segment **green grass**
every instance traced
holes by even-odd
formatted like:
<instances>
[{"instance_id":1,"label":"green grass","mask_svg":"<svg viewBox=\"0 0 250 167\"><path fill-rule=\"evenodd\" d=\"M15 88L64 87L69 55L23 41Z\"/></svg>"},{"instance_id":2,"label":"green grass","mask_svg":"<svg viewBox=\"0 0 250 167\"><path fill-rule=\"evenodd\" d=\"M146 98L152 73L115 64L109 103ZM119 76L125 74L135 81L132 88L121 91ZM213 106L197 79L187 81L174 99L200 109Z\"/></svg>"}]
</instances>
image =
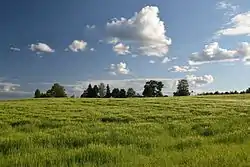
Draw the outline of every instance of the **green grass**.
<instances>
[{"instance_id":1,"label":"green grass","mask_svg":"<svg viewBox=\"0 0 250 167\"><path fill-rule=\"evenodd\" d=\"M138 99L36 99L5 101L0 101L0 167L10 167L61 166L85 166L90 167L94 166L117 167L165 166L215 167L245 167L250 166L250 96L244 95L231 96L177 97L166 98Z\"/></svg>"}]
</instances>

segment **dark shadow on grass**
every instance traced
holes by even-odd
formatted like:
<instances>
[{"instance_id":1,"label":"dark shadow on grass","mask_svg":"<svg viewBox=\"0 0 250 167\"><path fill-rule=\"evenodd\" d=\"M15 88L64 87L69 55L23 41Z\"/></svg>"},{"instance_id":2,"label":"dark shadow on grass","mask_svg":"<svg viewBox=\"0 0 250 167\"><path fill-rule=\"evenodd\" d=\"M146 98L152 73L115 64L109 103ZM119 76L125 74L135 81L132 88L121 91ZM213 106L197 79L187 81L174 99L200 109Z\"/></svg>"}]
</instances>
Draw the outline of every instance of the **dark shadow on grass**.
<instances>
[{"instance_id":1,"label":"dark shadow on grass","mask_svg":"<svg viewBox=\"0 0 250 167\"><path fill-rule=\"evenodd\" d=\"M110 116L112 117L104 117L100 119L102 121L100 122L109 123L128 123L136 120L133 119L135 118L127 117L114 117Z\"/></svg>"}]
</instances>

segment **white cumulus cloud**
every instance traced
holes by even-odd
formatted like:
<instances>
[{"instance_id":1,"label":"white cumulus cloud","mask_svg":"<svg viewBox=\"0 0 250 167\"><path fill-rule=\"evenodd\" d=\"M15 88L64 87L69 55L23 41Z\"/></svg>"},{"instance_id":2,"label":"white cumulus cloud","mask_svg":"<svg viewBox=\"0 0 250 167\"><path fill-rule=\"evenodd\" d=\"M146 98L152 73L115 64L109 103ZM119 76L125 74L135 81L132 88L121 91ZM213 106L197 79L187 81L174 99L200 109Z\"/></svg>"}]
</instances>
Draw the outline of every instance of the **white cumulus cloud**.
<instances>
[{"instance_id":1,"label":"white cumulus cloud","mask_svg":"<svg viewBox=\"0 0 250 167\"><path fill-rule=\"evenodd\" d=\"M159 15L159 11L158 7L154 6L146 6L137 13L131 18L127 19L128 18L114 19L110 22L108 22L106 27L107 29L108 36L112 38L116 38L122 41L130 44L132 49L137 54L149 56L155 56L162 57L167 54L169 46L171 43L171 39L166 36L166 31L165 27L164 22L160 20Z\"/></svg>"},{"instance_id":2,"label":"white cumulus cloud","mask_svg":"<svg viewBox=\"0 0 250 167\"><path fill-rule=\"evenodd\" d=\"M186 78L188 81L191 87L200 87L210 84L214 82L214 79L212 75L197 76L193 75L187 75Z\"/></svg>"},{"instance_id":3,"label":"white cumulus cloud","mask_svg":"<svg viewBox=\"0 0 250 167\"><path fill-rule=\"evenodd\" d=\"M90 51L92 51L92 52L97 50L93 49L95 48L91 48Z\"/></svg>"},{"instance_id":4,"label":"white cumulus cloud","mask_svg":"<svg viewBox=\"0 0 250 167\"><path fill-rule=\"evenodd\" d=\"M51 53L55 52L55 50L51 48L51 47L44 43L39 43L35 44L31 44L30 46L30 50L31 50L38 53Z\"/></svg>"},{"instance_id":5,"label":"white cumulus cloud","mask_svg":"<svg viewBox=\"0 0 250 167\"><path fill-rule=\"evenodd\" d=\"M231 19L231 21L226 25L228 25L227 27L222 29L217 32L216 33L217 36L225 35L226 36L246 35L250 35L250 10L249 12L243 13L238 14Z\"/></svg>"},{"instance_id":6,"label":"white cumulus cloud","mask_svg":"<svg viewBox=\"0 0 250 167\"><path fill-rule=\"evenodd\" d=\"M108 69L110 74L115 75L121 74L125 75L129 74L130 71L129 68L128 68L126 63L122 62L118 63L120 64L111 64L109 68Z\"/></svg>"},{"instance_id":7,"label":"white cumulus cloud","mask_svg":"<svg viewBox=\"0 0 250 167\"><path fill-rule=\"evenodd\" d=\"M149 63L151 64L155 64L155 61L154 60L150 60Z\"/></svg>"},{"instance_id":8,"label":"white cumulus cloud","mask_svg":"<svg viewBox=\"0 0 250 167\"><path fill-rule=\"evenodd\" d=\"M170 72L177 72L182 73L189 72L193 72L197 71L198 67L184 66L174 66L168 69Z\"/></svg>"},{"instance_id":9,"label":"white cumulus cloud","mask_svg":"<svg viewBox=\"0 0 250 167\"><path fill-rule=\"evenodd\" d=\"M228 16L232 16L236 14L238 10L239 6L238 5L234 5L226 1L221 1L217 3L217 5L216 3L217 9L222 10L226 10L225 15Z\"/></svg>"},{"instance_id":10,"label":"white cumulus cloud","mask_svg":"<svg viewBox=\"0 0 250 167\"><path fill-rule=\"evenodd\" d=\"M94 25L86 25L86 28L89 29L95 29L97 27Z\"/></svg>"},{"instance_id":11,"label":"white cumulus cloud","mask_svg":"<svg viewBox=\"0 0 250 167\"><path fill-rule=\"evenodd\" d=\"M70 46L69 44L69 49L74 52L84 51L87 46L87 42L86 42L82 40L74 40Z\"/></svg>"},{"instance_id":12,"label":"white cumulus cloud","mask_svg":"<svg viewBox=\"0 0 250 167\"><path fill-rule=\"evenodd\" d=\"M11 52L12 51L19 52L22 50L16 47L10 47Z\"/></svg>"},{"instance_id":13,"label":"white cumulus cloud","mask_svg":"<svg viewBox=\"0 0 250 167\"><path fill-rule=\"evenodd\" d=\"M113 47L113 51L117 53L119 55L125 55L130 53L129 48L130 50L130 47L125 45L121 43L118 44L114 46Z\"/></svg>"},{"instance_id":14,"label":"white cumulus cloud","mask_svg":"<svg viewBox=\"0 0 250 167\"><path fill-rule=\"evenodd\" d=\"M189 63L192 64L201 64L215 62L227 62L232 61L239 60L239 57L236 50L229 50L221 48L217 42L214 42L204 46L206 47L200 52L196 52L191 54Z\"/></svg>"},{"instance_id":15,"label":"white cumulus cloud","mask_svg":"<svg viewBox=\"0 0 250 167\"><path fill-rule=\"evenodd\" d=\"M165 57L162 61L163 64L170 62L171 62L171 59L167 57Z\"/></svg>"}]
</instances>

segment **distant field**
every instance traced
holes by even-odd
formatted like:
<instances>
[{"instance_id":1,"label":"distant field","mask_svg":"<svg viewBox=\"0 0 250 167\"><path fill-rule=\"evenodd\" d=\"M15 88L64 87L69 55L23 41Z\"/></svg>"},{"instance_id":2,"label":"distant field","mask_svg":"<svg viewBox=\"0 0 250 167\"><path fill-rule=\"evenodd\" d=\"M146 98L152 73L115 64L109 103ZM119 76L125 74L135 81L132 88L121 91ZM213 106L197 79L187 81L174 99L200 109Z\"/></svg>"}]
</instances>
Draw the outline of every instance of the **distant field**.
<instances>
[{"instance_id":1,"label":"distant field","mask_svg":"<svg viewBox=\"0 0 250 167\"><path fill-rule=\"evenodd\" d=\"M115 167L126 166L136 167L149 166L156 167L160 166L167 167L175 166L206 167L245 167L250 166L250 96L244 95L236 95L233 96L179 97L143 99L35 99L8 101L0 101L0 167L27 166L33 167L38 166L58 166L62 167L71 166L84 166L88 167L95 166Z\"/></svg>"}]
</instances>

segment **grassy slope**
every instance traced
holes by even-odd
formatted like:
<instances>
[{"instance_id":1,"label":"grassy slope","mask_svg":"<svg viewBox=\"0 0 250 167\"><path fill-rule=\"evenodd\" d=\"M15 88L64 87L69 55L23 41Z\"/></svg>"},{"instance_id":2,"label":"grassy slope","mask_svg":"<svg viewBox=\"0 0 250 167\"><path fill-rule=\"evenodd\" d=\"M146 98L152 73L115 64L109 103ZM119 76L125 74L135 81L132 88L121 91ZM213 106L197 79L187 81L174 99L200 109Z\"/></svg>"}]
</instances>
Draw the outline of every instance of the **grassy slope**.
<instances>
[{"instance_id":1,"label":"grassy slope","mask_svg":"<svg viewBox=\"0 0 250 167\"><path fill-rule=\"evenodd\" d=\"M0 167L11 166L84 166L107 166L185 166L200 167L204 166L221 167L250 166L250 96L236 95L238 96L218 96L175 98L149 99L38 99L10 101L0 101Z\"/></svg>"}]
</instances>

